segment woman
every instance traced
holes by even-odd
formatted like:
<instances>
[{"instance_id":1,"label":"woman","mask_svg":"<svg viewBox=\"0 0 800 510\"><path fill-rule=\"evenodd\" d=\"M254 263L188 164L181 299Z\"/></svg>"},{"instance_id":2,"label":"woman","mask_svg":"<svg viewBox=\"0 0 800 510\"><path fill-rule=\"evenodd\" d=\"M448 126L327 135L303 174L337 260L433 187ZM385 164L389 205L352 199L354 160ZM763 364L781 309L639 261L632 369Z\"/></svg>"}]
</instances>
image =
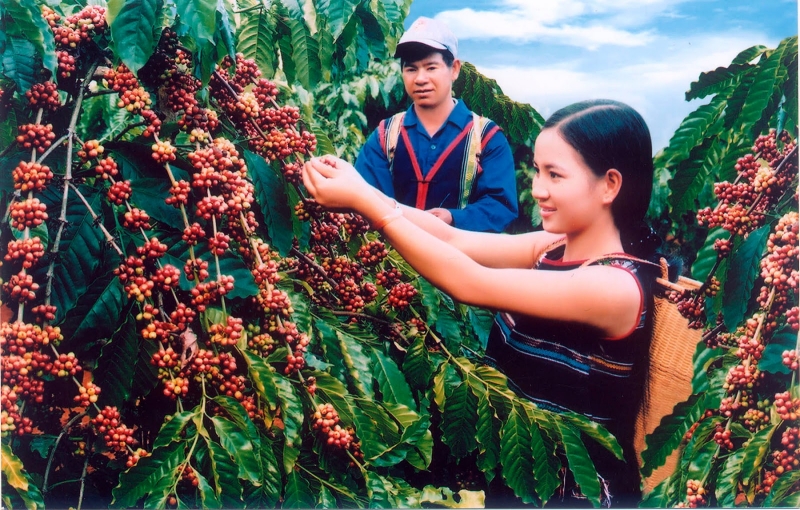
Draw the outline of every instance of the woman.
<instances>
[{"instance_id":1,"label":"woman","mask_svg":"<svg viewBox=\"0 0 800 510\"><path fill-rule=\"evenodd\" d=\"M596 465L615 504L635 504L639 495L639 475L633 447L633 428L649 341L649 313L655 270L645 262L613 257L626 253L638 257L651 258L658 241L641 223L649 205L653 176L652 151L649 131L641 116L627 105L609 100L578 102L550 116L535 143L532 195L539 203L544 231L518 235L474 233L452 228L423 211L400 206L371 188L348 163L330 156L312 160L304 166L304 183L311 194L324 206L354 211L364 216L421 275L460 302L499 311L487 345L486 360L506 374L515 390L546 409L579 412L605 425L621 443L628 463L621 463L601 449Z\"/></svg>"}]
</instances>

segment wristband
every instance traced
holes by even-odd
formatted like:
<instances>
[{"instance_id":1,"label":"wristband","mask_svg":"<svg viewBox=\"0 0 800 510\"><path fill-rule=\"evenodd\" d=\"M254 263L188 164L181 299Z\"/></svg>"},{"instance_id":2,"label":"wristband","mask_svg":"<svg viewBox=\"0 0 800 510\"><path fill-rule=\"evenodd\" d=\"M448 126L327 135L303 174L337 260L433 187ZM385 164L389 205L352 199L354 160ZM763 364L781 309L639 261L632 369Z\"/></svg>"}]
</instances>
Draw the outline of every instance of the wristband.
<instances>
[{"instance_id":1,"label":"wristband","mask_svg":"<svg viewBox=\"0 0 800 510\"><path fill-rule=\"evenodd\" d=\"M391 222L403 215L403 212L398 203L395 200L395 207L392 211L373 223L372 225L372 229L378 231L382 229Z\"/></svg>"}]
</instances>

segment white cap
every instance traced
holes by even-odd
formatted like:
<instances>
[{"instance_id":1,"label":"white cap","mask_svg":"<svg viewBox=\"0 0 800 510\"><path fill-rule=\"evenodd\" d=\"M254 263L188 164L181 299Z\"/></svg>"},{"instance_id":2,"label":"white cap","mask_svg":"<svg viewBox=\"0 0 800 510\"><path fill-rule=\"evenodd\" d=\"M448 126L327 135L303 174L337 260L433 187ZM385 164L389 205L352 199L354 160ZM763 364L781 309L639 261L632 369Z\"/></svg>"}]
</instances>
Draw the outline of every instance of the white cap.
<instances>
[{"instance_id":1,"label":"white cap","mask_svg":"<svg viewBox=\"0 0 800 510\"><path fill-rule=\"evenodd\" d=\"M438 20L426 17L419 17L409 28L403 35L398 43L395 53L395 57L397 57L402 45L409 43L420 43L438 50L447 50L452 54L454 58L458 58L457 53L457 39L447 26Z\"/></svg>"}]
</instances>

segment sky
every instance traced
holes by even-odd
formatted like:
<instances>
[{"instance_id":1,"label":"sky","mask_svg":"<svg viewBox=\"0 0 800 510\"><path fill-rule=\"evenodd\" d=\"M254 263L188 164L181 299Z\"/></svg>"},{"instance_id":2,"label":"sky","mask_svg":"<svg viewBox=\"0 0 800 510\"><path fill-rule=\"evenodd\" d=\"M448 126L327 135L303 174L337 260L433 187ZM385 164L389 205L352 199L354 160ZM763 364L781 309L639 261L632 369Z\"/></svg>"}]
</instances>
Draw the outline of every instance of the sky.
<instances>
[{"instance_id":1,"label":"sky","mask_svg":"<svg viewBox=\"0 0 800 510\"><path fill-rule=\"evenodd\" d=\"M655 153L668 145L670 138L687 115L709 99L685 101L685 92L701 73L729 65L739 52L755 45L775 48L783 38L798 34L798 0L414 0L406 23L407 27L419 16L434 17L446 23L459 39L459 59L474 64L481 73L496 80L505 94L513 100L529 104L546 118L559 108L580 100L602 97L626 102L640 112L650 128Z\"/></svg>"}]
</instances>

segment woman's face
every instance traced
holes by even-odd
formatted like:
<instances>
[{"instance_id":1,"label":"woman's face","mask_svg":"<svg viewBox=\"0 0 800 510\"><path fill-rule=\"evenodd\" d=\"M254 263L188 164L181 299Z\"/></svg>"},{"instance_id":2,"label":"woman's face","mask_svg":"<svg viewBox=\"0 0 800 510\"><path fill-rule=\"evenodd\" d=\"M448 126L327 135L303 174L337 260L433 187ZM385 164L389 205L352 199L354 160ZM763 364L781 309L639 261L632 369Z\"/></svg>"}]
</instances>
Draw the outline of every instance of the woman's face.
<instances>
[{"instance_id":1,"label":"woman's face","mask_svg":"<svg viewBox=\"0 0 800 510\"><path fill-rule=\"evenodd\" d=\"M607 191L602 177L597 177L586 164L580 154L562 138L556 128L549 128L542 131L536 140L534 156L534 174L532 188L532 197L538 201L544 230L553 233L574 234L584 230L597 220L599 214L610 214L610 208L604 206L604 196Z\"/></svg>"}]
</instances>

